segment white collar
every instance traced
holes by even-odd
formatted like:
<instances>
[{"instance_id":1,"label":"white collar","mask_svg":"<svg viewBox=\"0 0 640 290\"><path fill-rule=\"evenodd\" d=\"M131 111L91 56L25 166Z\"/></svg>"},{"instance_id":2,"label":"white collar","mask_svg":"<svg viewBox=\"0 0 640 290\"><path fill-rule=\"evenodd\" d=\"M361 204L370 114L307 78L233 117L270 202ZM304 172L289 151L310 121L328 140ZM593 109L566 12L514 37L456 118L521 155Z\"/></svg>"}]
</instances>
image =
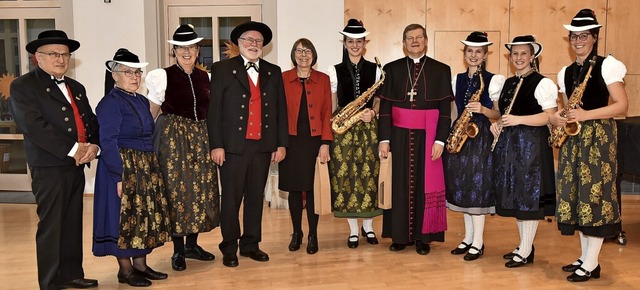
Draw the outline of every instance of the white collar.
<instances>
[{"instance_id":1,"label":"white collar","mask_svg":"<svg viewBox=\"0 0 640 290\"><path fill-rule=\"evenodd\" d=\"M247 58L241 55L241 56L243 60L243 63L246 67L246 64L250 61ZM254 62L257 67L259 68L259 58L258 60Z\"/></svg>"},{"instance_id":2,"label":"white collar","mask_svg":"<svg viewBox=\"0 0 640 290\"><path fill-rule=\"evenodd\" d=\"M419 63L422 57L423 58L424 56L424 55L418 58L414 58L410 56L408 57L414 61L414 63Z\"/></svg>"}]
</instances>

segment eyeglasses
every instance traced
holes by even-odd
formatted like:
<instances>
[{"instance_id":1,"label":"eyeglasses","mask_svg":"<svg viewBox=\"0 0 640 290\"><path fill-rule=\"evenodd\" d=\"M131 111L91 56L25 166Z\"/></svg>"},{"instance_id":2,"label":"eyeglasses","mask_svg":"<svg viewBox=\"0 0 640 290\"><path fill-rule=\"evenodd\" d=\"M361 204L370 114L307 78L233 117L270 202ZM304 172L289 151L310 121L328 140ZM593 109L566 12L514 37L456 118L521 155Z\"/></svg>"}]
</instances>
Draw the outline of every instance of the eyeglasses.
<instances>
[{"instance_id":1,"label":"eyeglasses","mask_svg":"<svg viewBox=\"0 0 640 290\"><path fill-rule=\"evenodd\" d=\"M142 75L143 71L141 70L131 71L133 70L127 70L123 71L113 71L116 72L124 73L124 75L130 78L134 76L139 77Z\"/></svg>"},{"instance_id":2,"label":"eyeglasses","mask_svg":"<svg viewBox=\"0 0 640 290\"><path fill-rule=\"evenodd\" d=\"M310 49L304 49L299 48L295 49L295 54L298 55L312 55L313 51Z\"/></svg>"},{"instance_id":3,"label":"eyeglasses","mask_svg":"<svg viewBox=\"0 0 640 290\"><path fill-rule=\"evenodd\" d=\"M66 60L70 59L71 55L71 53L66 53L48 52L48 53L37 51L37 53L43 54L55 59L61 58L65 60Z\"/></svg>"},{"instance_id":4,"label":"eyeglasses","mask_svg":"<svg viewBox=\"0 0 640 290\"><path fill-rule=\"evenodd\" d=\"M193 44L195 45L179 46L175 46L175 49L181 51L191 50L195 50L200 46Z\"/></svg>"},{"instance_id":5,"label":"eyeglasses","mask_svg":"<svg viewBox=\"0 0 640 290\"><path fill-rule=\"evenodd\" d=\"M578 40L583 41L587 40L588 36L592 34L590 33L583 33L581 34L573 34L569 35L569 37L570 41L574 41L574 42Z\"/></svg>"},{"instance_id":6,"label":"eyeglasses","mask_svg":"<svg viewBox=\"0 0 640 290\"><path fill-rule=\"evenodd\" d=\"M240 39L250 44L254 44L254 43L259 46L263 44L264 40L263 39L245 38L240 37L237 39Z\"/></svg>"},{"instance_id":7,"label":"eyeglasses","mask_svg":"<svg viewBox=\"0 0 640 290\"><path fill-rule=\"evenodd\" d=\"M416 41L420 41L424 40L425 37L423 36L419 36L415 37L415 38L411 36L412 37L408 37L404 39L408 42L413 42L414 40Z\"/></svg>"}]
</instances>

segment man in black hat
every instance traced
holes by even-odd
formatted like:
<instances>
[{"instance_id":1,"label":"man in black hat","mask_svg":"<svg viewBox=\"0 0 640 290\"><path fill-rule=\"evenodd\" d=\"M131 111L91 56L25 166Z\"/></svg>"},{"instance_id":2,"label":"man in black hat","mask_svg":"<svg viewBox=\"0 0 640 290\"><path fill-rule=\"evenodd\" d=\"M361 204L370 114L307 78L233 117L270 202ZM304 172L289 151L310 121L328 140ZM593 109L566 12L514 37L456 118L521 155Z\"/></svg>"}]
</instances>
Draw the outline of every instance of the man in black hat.
<instances>
[{"instance_id":1,"label":"man in black hat","mask_svg":"<svg viewBox=\"0 0 640 290\"><path fill-rule=\"evenodd\" d=\"M219 165L223 192L220 209L220 221L223 240L219 246L223 256L223 265L233 268L239 264L236 252L239 246L241 256L245 256L257 261L269 261L268 255L259 249L258 244L261 240L261 222L263 206L263 194L267 179L270 162L279 162L284 159L288 142L288 128L285 96L281 72L280 68L260 58L263 48L272 40L272 33L269 27L262 23L250 21L237 26L231 33L231 39L239 48L240 56L214 63L211 70L211 98L207 120L212 160ZM244 197L243 233L241 234L238 213Z\"/></svg>"},{"instance_id":2,"label":"man in black hat","mask_svg":"<svg viewBox=\"0 0 640 290\"><path fill-rule=\"evenodd\" d=\"M98 123L87 98L85 88L76 81L64 76L68 69L71 53L79 48L80 43L67 37L65 32L57 30L48 30L39 34L38 39L26 44L26 50L36 57L39 67L12 82L10 90L10 106L17 125L24 134L24 142L27 159L32 177L32 189L36 199L39 222L36 235L39 284L41 289L78 288L88 288L98 286L97 280L85 279L82 264L82 233L83 195L85 183L84 166L93 160L99 154L98 139Z\"/></svg>"}]
</instances>

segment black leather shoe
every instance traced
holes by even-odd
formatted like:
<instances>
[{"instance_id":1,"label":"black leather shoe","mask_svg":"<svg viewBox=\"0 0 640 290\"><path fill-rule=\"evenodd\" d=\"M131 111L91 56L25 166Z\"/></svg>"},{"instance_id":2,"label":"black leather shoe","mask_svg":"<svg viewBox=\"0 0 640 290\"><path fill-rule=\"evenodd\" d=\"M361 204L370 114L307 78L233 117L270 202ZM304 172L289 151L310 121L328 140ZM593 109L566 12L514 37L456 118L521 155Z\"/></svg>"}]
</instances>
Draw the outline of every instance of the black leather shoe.
<instances>
[{"instance_id":1,"label":"black leather shoe","mask_svg":"<svg viewBox=\"0 0 640 290\"><path fill-rule=\"evenodd\" d=\"M503 257L504 259L509 260L513 259L513 257L517 254L513 252L509 252L511 253L504 254ZM519 251L519 247L516 247L515 250L515 252Z\"/></svg>"},{"instance_id":2,"label":"black leather shoe","mask_svg":"<svg viewBox=\"0 0 640 290\"><path fill-rule=\"evenodd\" d=\"M475 254L468 252L467 252L463 258L466 261L472 261L477 259L483 255L484 253L484 243L480 250L479 249L473 246L470 246L470 249L475 249L477 252Z\"/></svg>"},{"instance_id":3,"label":"black leather shoe","mask_svg":"<svg viewBox=\"0 0 640 290\"><path fill-rule=\"evenodd\" d=\"M125 283L131 286L136 287L146 287L151 286L152 282L141 275L140 276L140 271L135 270L127 276L124 275L120 273L117 274L119 284L120 283Z\"/></svg>"},{"instance_id":4,"label":"black leather shoe","mask_svg":"<svg viewBox=\"0 0 640 290\"><path fill-rule=\"evenodd\" d=\"M455 255L459 255L467 253L467 252L470 248L472 246L464 242L462 242L459 244L465 247L461 248L459 246L452 250L451 249L451 254Z\"/></svg>"},{"instance_id":5,"label":"black leather shoe","mask_svg":"<svg viewBox=\"0 0 640 290\"><path fill-rule=\"evenodd\" d=\"M302 242L303 234L304 233L296 233L294 232L291 236L291 240L289 245L288 247L289 251L296 251L300 249L300 246Z\"/></svg>"},{"instance_id":6,"label":"black leather shoe","mask_svg":"<svg viewBox=\"0 0 640 290\"><path fill-rule=\"evenodd\" d=\"M174 253L171 258L171 265L173 270L178 271L183 271L186 269L186 265L185 256L181 253Z\"/></svg>"},{"instance_id":7,"label":"black leather shoe","mask_svg":"<svg viewBox=\"0 0 640 290\"><path fill-rule=\"evenodd\" d=\"M374 232L373 231L367 232L365 231L363 227L361 227L361 232L363 237L365 237L368 243L371 244L378 244L379 242ZM371 235L372 237L369 236Z\"/></svg>"},{"instance_id":8,"label":"black leather shoe","mask_svg":"<svg viewBox=\"0 0 640 290\"><path fill-rule=\"evenodd\" d=\"M70 281L69 281L59 286L63 289L70 288L82 288L80 289L86 288L90 288L97 287L98 285L98 281L94 279L81 278Z\"/></svg>"},{"instance_id":9,"label":"black leather shoe","mask_svg":"<svg viewBox=\"0 0 640 290\"><path fill-rule=\"evenodd\" d=\"M567 264L569 265L562 266L562 270L566 272L574 272L580 268L583 263L584 262L579 259L577 259L578 264L576 265L572 263L573 264Z\"/></svg>"},{"instance_id":10,"label":"black leather shoe","mask_svg":"<svg viewBox=\"0 0 640 290\"><path fill-rule=\"evenodd\" d=\"M154 270L148 266L147 267L144 271L136 270L138 269L134 270L137 271L139 275L149 280L163 280L168 278L168 274L160 272Z\"/></svg>"},{"instance_id":11,"label":"black leather shoe","mask_svg":"<svg viewBox=\"0 0 640 290\"><path fill-rule=\"evenodd\" d=\"M586 274L582 275L579 275L575 272L571 274L571 275L567 277L567 280L571 282L584 282L589 280L590 278L599 279L600 277L601 268L599 264L598 264L596 268L590 272L580 267L577 269L582 271Z\"/></svg>"},{"instance_id":12,"label":"black leather shoe","mask_svg":"<svg viewBox=\"0 0 640 290\"><path fill-rule=\"evenodd\" d=\"M390 251L400 251L405 249L407 245L407 244L396 243L392 243L389 248Z\"/></svg>"},{"instance_id":13,"label":"black leather shoe","mask_svg":"<svg viewBox=\"0 0 640 290\"><path fill-rule=\"evenodd\" d=\"M235 254L223 254L223 265L227 267L236 267L239 265L238 258Z\"/></svg>"},{"instance_id":14,"label":"black leather shoe","mask_svg":"<svg viewBox=\"0 0 640 290\"><path fill-rule=\"evenodd\" d=\"M416 242L416 252L421 255L426 255L430 253L430 246L428 243Z\"/></svg>"},{"instance_id":15,"label":"black leather shoe","mask_svg":"<svg viewBox=\"0 0 640 290\"><path fill-rule=\"evenodd\" d=\"M258 248L252 251L248 252L240 252L240 255L244 257L248 257L256 261L263 262L269 261L269 256L264 252Z\"/></svg>"},{"instance_id":16,"label":"black leather shoe","mask_svg":"<svg viewBox=\"0 0 640 290\"><path fill-rule=\"evenodd\" d=\"M316 236L309 236L308 238L308 242L307 246L306 251L308 254L314 254L318 252L318 241Z\"/></svg>"},{"instance_id":17,"label":"black leather shoe","mask_svg":"<svg viewBox=\"0 0 640 290\"><path fill-rule=\"evenodd\" d=\"M348 247L351 248L357 248L359 244L359 237L356 235L351 235L353 236L349 236L347 243ZM353 238L357 239L355 241L351 241L352 239Z\"/></svg>"},{"instance_id":18,"label":"black leather shoe","mask_svg":"<svg viewBox=\"0 0 640 290\"><path fill-rule=\"evenodd\" d=\"M215 259L215 255L211 253L206 251L201 247L197 245L193 248L191 248L185 247L185 251L184 256L186 258L199 260L204 261L211 261Z\"/></svg>"},{"instance_id":19,"label":"black leather shoe","mask_svg":"<svg viewBox=\"0 0 640 290\"><path fill-rule=\"evenodd\" d=\"M522 261L518 262L512 259L506 263L505 262L505 267L510 268L520 267L529 264L533 263L534 261L535 248L532 247L532 251L531 252L527 258L523 258L521 255L517 254L516 253L514 257L518 256L521 260Z\"/></svg>"}]
</instances>

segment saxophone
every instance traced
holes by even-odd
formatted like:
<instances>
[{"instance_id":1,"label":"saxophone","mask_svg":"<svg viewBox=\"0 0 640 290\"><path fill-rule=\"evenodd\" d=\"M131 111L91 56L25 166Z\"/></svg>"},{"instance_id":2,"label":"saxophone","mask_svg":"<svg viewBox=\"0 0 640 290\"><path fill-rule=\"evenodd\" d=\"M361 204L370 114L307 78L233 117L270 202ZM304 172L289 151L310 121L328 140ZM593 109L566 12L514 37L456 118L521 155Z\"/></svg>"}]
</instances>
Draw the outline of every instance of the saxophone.
<instances>
[{"instance_id":1,"label":"saxophone","mask_svg":"<svg viewBox=\"0 0 640 290\"><path fill-rule=\"evenodd\" d=\"M471 122L472 114L466 107L458 119L447 140L446 148L449 153L453 153L455 154L460 152L462 147L466 141L468 137L475 138L479 131L478 127L475 123ZM484 81L482 75L481 69L479 66L477 72L480 82L480 88L470 97L469 102L478 102L484 89Z\"/></svg>"},{"instance_id":2,"label":"saxophone","mask_svg":"<svg viewBox=\"0 0 640 290\"><path fill-rule=\"evenodd\" d=\"M551 134L549 137L549 145L555 148L560 148L568 136L574 136L580 133L581 129L581 124L577 121L572 123L566 123L564 127L562 126L553 127ZM580 104L584 91L591 76L591 72L595 63L596 57L594 56L589 62L589 68L582 83L574 89L569 99L567 104L559 115L566 118L569 110L577 108Z\"/></svg>"},{"instance_id":3,"label":"saxophone","mask_svg":"<svg viewBox=\"0 0 640 290\"><path fill-rule=\"evenodd\" d=\"M362 109L369 101L373 97L375 92L384 81L385 79L385 74L377 57L375 57L376 64L381 71L381 78L362 94L339 111L336 115L331 118L331 127L334 132L342 135L349 129L356 124L361 121L361 117L363 113Z\"/></svg>"}]
</instances>

